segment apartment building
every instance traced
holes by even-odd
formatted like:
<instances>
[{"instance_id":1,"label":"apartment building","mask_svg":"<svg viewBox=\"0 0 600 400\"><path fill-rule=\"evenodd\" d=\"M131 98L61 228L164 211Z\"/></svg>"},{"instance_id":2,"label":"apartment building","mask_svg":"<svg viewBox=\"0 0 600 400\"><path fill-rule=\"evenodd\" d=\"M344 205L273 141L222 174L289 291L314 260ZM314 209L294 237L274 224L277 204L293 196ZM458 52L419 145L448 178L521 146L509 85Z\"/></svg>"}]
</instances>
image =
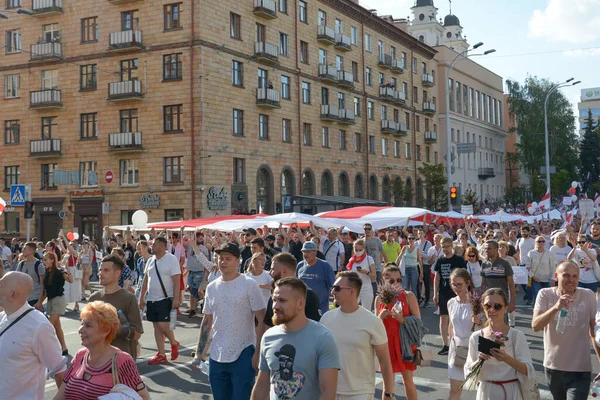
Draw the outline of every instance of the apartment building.
<instances>
[{"instance_id":1,"label":"apartment building","mask_svg":"<svg viewBox=\"0 0 600 400\"><path fill-rule=\"evenodd\" d=\"M417 169L424 162L436 162L439 154L434 150L436 102L434 49L412 37L393 23L347 0L309 2L285 0L206 1L140 0L102 0L86 2L67 0L13 0L10 11L32 9L33 16L10 13L2 22L6 40L0 64L4 87L0 106L5 136L2 160L5 200L12 184L30 184L35 205L34 235L45 239L53 236L59 228L73 229L97 239L103 225L128 223L134 210L145 209L153 221L257 211L314 211L318 202L356 198L399 204L421 204L424 195ZM5 236L24 233L21 208L11 207L2 217Z\"/></svg>"}]
</instances>

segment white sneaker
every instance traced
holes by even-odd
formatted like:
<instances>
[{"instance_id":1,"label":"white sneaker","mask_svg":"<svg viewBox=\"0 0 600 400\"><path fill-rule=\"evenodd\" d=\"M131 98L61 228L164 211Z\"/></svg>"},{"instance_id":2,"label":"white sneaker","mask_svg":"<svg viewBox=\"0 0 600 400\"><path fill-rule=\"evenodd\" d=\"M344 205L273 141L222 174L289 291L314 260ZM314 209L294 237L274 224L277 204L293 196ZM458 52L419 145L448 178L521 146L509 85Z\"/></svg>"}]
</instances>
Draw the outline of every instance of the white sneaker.
<instances>
[{"instance_id":1,"label":"white sneaker","mask_svg":"<svg viewBox=\"0 0 600 400\"><path fill-rule=\"evenodd\" d=\"M439 315L440 313L440 311L438 307L435 312L434 310L434 315Z\"/></svg>"}]
</instances>

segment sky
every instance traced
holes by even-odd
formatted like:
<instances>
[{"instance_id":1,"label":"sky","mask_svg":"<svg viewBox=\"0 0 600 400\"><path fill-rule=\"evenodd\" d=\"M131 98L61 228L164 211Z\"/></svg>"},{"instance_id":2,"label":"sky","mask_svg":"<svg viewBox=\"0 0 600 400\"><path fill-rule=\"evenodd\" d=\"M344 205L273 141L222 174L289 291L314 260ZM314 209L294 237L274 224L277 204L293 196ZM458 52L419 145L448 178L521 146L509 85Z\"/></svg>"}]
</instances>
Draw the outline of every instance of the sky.
<instances>
[{"instance_id":1,"label":"sky","mask_svg":"<svg viewBox=\"0 0 600 400\"><path fill-rule=\"evenodd\" d=\"M585 88L600 87L600 75L593 72L600 61L600 0L452 0L452 13L459 18L468 42L472 45L478 42L484 42L483 50L496 49L496 53L474 59L480 64L506 79L515 80L522 83L528 75L546 78L554 82L562 82L572 77L582 82L578 85L561 89L576 108L580 98L580 89ZM376 9L379 15L392 15L396 18L413 17L410 8L415 4L415 0L360 0L361 5L370 9ZM449 0L433 0L438 10L438 20L449 13Z\"/></svg>"}]
</instances>

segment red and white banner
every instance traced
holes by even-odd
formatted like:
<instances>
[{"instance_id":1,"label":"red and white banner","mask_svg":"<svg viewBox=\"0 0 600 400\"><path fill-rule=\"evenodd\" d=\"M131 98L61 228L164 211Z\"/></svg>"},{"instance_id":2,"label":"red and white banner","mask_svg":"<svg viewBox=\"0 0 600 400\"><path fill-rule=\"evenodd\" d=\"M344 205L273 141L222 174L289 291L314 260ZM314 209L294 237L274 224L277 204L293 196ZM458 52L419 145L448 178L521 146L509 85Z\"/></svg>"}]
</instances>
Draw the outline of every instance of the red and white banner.
<instances>
[{"instance_id":1,"label":"red and white banner","mask_svg":"<svg viewBox=\"0 0 600 400\"><path fill-rule=\"evenodd\" d=\"M549 211L551 207L550 196L550 194L548 190L545 195L542 198L538 205L539 208L542 208L547 211L548 209Z\"/></svg>"},{"instance_id":2,"label":"red and white banner","mask_svg":"<svg viewBox=\"0 0 600 400\"><path fill-rule=\"evenodd\" d=\"M3 213L6 206L6 202L0 197L0 216Z\"/></svg>"}]
</instances>

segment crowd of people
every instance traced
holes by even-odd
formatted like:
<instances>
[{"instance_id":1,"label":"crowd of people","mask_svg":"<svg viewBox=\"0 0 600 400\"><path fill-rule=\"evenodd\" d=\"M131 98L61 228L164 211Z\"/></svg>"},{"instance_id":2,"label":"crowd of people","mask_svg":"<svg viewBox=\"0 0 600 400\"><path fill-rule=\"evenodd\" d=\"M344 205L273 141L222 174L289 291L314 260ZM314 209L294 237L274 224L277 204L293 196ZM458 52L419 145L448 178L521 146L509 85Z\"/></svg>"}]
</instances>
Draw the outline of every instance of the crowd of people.
<instances>
[{"instance_id":1,"label":"crowd of people","mask_svg":"<svg viewBox=\"0 0 600 400\"><path fill-rule=\"evenodd\" d=\"M147 361L151 366L178 360L180 347L172 327L188 292L187 318L203 317L192 367L207 374L215 400L308 399L373 400L377 371L383 380L382 399L395 398L395 375L400 374L408 400L420 397L413 379L419 367L427 364L428 354L420 349L426 330L421 319L421 309L435 306L441 338L439 355L448 357L449 399L460 399L464 386L477 390L477 399L534 399L538 390L527 338L515 325L515 309L518 292L532 309L532 330L543 330L545 377L554 399L586 399L593 379L590 344L600 356L600 318L596 318L600 271L600 221L578 220L562 228L560 221L539 221L532 226L515 223L477 223L470 220L457 221L436 219L419 227L405 226L376 230L366 222L361 233L348 232L344 227L324 229L312 225L253 229L228 233L216 231L111 232L108 226L96 244L85 236L79 241L69 241L62 232L46 244L36 241L0 240L0 252L5 268L0 270L0 344L6 340L23 342L24 351L0 345L0 353L11 366L9 379L0 385L4 397L14 399L44 399L45 377L53 377L59 389L56 399L95 399L107 393L125 393L133 398L148 399L148 391L137 369L143 316L151 323L158 352ZM79 312L81 347L70 356L60 324L68 306L71 312ZM525 271L527 283L515 284L517 271ZM96 280L102 289L95 291L90 283Z\"/></svg>"}]
</instances>

